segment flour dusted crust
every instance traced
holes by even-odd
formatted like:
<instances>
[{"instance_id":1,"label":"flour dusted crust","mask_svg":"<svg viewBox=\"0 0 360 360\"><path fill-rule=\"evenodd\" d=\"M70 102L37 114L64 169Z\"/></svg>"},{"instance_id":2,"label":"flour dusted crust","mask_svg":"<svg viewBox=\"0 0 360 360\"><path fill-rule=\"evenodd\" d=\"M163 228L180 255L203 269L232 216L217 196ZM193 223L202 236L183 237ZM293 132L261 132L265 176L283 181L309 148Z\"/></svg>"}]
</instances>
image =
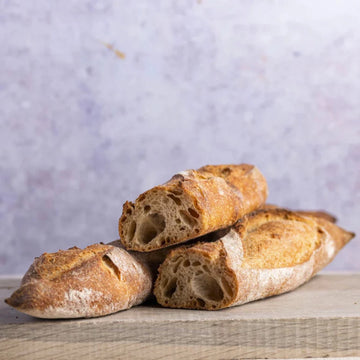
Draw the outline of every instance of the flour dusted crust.
<instances>
[{"instance_id":1,"label":"flour dusted crust","mask_svg":"<svg viewBox=\"0 0 360 360\"><path fill-rule=\"evenodd\" d=\"M231 228L228 233L213 241L201 242L191 246L183 246L171 251L164 262L159 268L159 274L155 284L154 293L159 303L164 306L178 308L203 309L214 310L242 304L247 302L290 291L307 281L332 260L336 253L355 235L340 228L319 214L308 212L304 215L282 209L275 208L256 211L244 217Z\"/></svg>"},{"instance_id":2,"label":"flour dusted crust","mask_svg":"<svg viewBox=\"0 0 360 360\"><path fill-rule=\"evenodd\" d=\"M145 260L140 261L137 257L118 246L119 242L114 242L113 245L96 244L89 246L83 250L76 247L66 250L60 250L55 253L45 253L36 259L22 279L21 287L13 293L10 298L6 299L6 303L23 313L42 318L71 318L100 316L126 309L141 303L150 295L153 282L153 275Z\"/></svg>"},{"instance_id":3,"label":"flour dusted crust","mask_svg":"<svg viewBox=\"0 0 360 360\"><path fill-rule=\"evenodd\" d=\"M197 170L191 170L180 172L163 185L157 186L140 195L134 203L126 202L123 207L123 212L119 222L119 231L120 237L126 249L141 251L149 251L184 242L219 229L228 227L233 224L244 215L264 205L268 192L266 180L257 168L251 165L242 164L240 165L231 165L205 166Z\"/></svg>"}]
</instances>

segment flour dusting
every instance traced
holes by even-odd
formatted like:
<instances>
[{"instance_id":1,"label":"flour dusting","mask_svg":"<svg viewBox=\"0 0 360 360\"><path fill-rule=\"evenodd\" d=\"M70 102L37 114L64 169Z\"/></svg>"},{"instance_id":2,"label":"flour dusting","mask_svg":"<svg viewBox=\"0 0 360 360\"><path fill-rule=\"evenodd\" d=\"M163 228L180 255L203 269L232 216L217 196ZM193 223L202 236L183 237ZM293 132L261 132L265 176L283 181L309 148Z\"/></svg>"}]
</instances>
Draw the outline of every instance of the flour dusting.
<instances>
[{"instance_id":1,"label":"flour dusting","mask_svg":"<svg viewBox=\"0 0 360 360\"><path fill-rule=\"evenodd\" d=\"M77 290L71 289L65 294L65 301L68 301L74 304L85 306L89 305L90 303L100 299L104 296L102 292L101 292L86 288L85 288L81 290Z\"/></svg>"}]
</instances>

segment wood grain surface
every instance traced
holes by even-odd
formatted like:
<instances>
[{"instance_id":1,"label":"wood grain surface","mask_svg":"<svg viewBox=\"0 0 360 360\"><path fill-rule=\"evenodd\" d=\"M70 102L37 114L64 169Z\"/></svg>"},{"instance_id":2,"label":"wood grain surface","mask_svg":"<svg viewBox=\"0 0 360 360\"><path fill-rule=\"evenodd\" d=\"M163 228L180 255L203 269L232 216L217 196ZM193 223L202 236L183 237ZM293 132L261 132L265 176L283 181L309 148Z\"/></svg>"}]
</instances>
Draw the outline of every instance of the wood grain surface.
<instances>
[{"instance_id":1,"label":"wood grain surface","mask_svg":"<svg viewBox=\"0 0 360 360\"><path fill-rule=\"evenodd\" d=\"M105 317L75 320L40 320L20 313L5 304L4 300L19 284L20 278L0 278L0 360L23 359L102 359L236 359L299 358L360 357L360 274L319 274L309 282L293 292L233 308L213 312L207 311L181 310L165 309L151 303Z\"/></svg>"}]
</instances>

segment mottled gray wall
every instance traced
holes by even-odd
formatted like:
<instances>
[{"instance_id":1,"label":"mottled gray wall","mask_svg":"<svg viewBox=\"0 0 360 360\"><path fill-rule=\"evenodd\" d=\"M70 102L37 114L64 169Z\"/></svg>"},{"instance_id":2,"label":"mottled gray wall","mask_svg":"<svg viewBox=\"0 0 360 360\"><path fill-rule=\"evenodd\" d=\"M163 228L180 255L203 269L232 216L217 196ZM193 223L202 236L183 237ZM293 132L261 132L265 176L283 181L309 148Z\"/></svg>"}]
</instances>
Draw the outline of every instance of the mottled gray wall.
<instances>
[{"instance_id":1,"label":"mottled gray wall","mask_svg":"<svg viewBox=\"0 0 360 360\"><path fill-rule=\"evenodd\" d=\"M0 210L1 232L0 273L23 273L36 255L75 245L81 246L100 241L111 241L117 237L117 222L124 201L133 199L142 191L166 180L176 171L214 163L254 163L263 171L269 182L270 202L296 208L325 209L337 215L342 226L360 233L360 2L327 0L307 1L216 1L210 0L174 1L93 1L0 0L0 139L1 147ZM358 237L343 250L328 269L360 270Z\"/></svg>"}]
</instances>

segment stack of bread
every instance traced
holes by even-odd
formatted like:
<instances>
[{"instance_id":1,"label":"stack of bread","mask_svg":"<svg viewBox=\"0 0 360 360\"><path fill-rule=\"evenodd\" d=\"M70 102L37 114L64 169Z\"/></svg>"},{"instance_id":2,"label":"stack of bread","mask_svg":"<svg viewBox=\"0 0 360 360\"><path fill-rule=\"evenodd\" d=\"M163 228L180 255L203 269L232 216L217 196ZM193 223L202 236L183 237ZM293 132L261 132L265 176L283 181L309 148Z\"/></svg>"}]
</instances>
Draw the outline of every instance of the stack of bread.
<instances>
[{"instance_id":1,"label":"stack of bread","mask_svg":"<svg viewBox=\"0 0 360 360\"><path fill-rule=\"evenodd\" d=\"M41 318L69 318L102 316L138 305L154 295L158 303L165 307L214 310L242 304L293 290L313 277L318 271L331 262L337 253L354 235L336 225L335 218L325 212L309 211L295 211L265 204L268 193L266 180L259 170L250 164L205 166L199 169L180 172L163 185L157 186L140 195L134 203L126 201L119 222L119 240L106 244L101 243L89 246L83 250L76 247L54 253L45 253L36 259L24 276L20 287L5 302L20 311Z\"/></svg>"}]
</instances>

